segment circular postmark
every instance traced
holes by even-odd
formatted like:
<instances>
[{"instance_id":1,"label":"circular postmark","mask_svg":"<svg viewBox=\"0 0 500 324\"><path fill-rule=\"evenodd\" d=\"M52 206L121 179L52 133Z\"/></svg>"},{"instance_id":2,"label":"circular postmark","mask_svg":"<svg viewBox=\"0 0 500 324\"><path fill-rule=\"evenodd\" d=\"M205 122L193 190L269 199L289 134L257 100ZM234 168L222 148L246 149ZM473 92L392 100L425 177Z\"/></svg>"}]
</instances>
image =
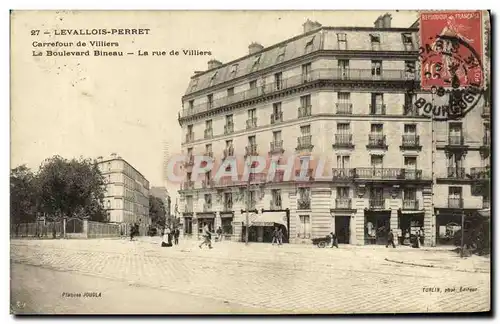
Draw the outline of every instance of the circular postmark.
<instances>
[{"instance_id":1,"label":"circular postmark","mask_svg":"<svg viewBox=\"0 0 500 324\"><path fill-rule=\"evenodd\" d=\"M419 48L421 64L421 88L428 91L416 97L415 106L420 115L432 117L436 120L453 120L462 118L477 106L483 94L482 87L484 72L480 56L472 46L459 37L443 35L429 38L428 42Z\"/></svg>"}]
</instances>

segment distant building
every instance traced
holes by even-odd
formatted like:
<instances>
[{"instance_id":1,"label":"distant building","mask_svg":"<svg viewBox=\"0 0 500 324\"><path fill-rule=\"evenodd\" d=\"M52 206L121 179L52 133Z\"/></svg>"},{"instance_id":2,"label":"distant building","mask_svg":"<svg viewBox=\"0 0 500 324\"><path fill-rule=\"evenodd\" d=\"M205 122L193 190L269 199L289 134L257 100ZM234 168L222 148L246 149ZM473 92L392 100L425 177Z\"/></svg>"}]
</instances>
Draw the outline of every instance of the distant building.
<instances>
[{"instance_id":1,"label":"distant building","mask_svg":"<svg viewBox=\"0 0 500 324\"><path fill-rule=\"evenodd\" d=\"M106 184L106 191L104 201L104 206L107 211L110 222L123 223L141 222L143 224L151 224L149 213L149 181L136 169L132 165L116 154L111 154L110 158L106 159L99 157L98 160L99 167L105 178Z\"/></svg>"},{"instance_id":2,"label":"distant building","mask_svg":"<svg viewBox=\"0 0 500 324\"><path fill-rule=\"evenodd\" d=\"M155 197L160 198L163 202L165 207L166 215L171 215L171 199L167 189L164 187L151 187L150 192L151 195Z\"/></svg>"}]
</instances>

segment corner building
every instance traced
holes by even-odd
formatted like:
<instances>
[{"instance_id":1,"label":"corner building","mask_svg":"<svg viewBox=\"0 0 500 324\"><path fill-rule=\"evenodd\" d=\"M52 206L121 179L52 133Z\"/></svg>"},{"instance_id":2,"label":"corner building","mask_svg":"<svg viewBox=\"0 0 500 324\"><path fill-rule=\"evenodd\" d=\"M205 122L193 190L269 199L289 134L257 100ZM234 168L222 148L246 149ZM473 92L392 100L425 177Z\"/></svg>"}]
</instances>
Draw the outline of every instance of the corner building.
<instances>
[{"instance_id":1,"label":"corner building","mask_svg":"<svg viewBox=\"0 0 500 324\"><path fill-rule=\"evenodd\" d=\"M303 34L266 48L256 43L250 44L248 55L226 64L213 60L209 62L207 71L195 73L182 100L183 106L179 119L183 134L182 150L186 157L185 165L186 178L180 189L180 203L185 235L198 235L204 223L215 229L221 226L227 237L237 241L244 240L246 215L246 197L250 202L250 241L267 242L274 225L281 223L285 231L285 242L310 243L310 239L336 233L341 244L386 244L388 231L393 229L401 244L407 232L423 227L427 244L431 244L433 229L432 178L432 125L430 119L420 115L414 108L415 97L409 92L419 87L418 58L418 28L391 28L391 18L388 14L376 20L374 27L325 27L316 22L306 21ZM252 177L248 196L247 183L223 179L215 183L210 172L202 179L192 179L193 155L211 155L216 162L232 156L262 155L267 157L281 155L286 162L287 155L296 154L300 159L326 160L322 179L314 179L316 168L308 169L309 181L279 181L283 174L277 173L277 181L271 181L257 174ZM292 172L300 172L300 161Z\"/></svg>"}]
</instances>

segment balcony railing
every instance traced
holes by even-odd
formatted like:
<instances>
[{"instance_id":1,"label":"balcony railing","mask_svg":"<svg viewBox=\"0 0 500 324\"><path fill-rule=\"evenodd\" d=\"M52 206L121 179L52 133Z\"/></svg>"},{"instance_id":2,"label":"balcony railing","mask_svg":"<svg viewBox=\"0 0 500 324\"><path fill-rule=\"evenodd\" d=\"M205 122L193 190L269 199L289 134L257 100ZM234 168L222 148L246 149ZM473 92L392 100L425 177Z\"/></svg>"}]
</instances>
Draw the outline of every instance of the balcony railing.
<instances>
[{"instance_id":1,"label":"balcony railing","mask_svg":"<svg viewBox=\"0 0 500 324\"><path fill-rule=\"evenodd\" d=\"M209 129L205 129L204 134L204 139L209 139L213 137L213 129L211 128L207 128Z\"/></svg>"},{"instance_id":2,"label":"balcony railing","mask_svg":"<svg viewBox=\"0 0 500 324\"><path fill-rule=\"evenodd\" d=\"M280 141L274 141L270 142L270 153L281 153L284 151L283 146L283 140L278 140Z\"/></svg>"},{"instance_id":3,"label":"balcony railing","mask_svg":"<svg viewBox=\"0 0 500 324\"><path fill-rule=\"evenodd\" d=\"M212 180L202 180L202 188L212 188L214 185L214 181Z\"/></svg>"},{"instance_id":4,"label":"balcony railing","mask_svg":"<svg viewBox=\"0 0 500 324\"><path fill-rule=\"evenodd\" d=\"M320 69L314 70L306 75L297 75L280 81L282 88L278 90L275 83L270 83L263 86L236 93L234 95L213 100L211 109L206 103L202 104L194 105L192 109L189 108L183 109L182 117L185 117L230 104L258 97L262 95L269 94L286 89L295 87L307 82L318 80L339 80L370 81L403 81L410 80L415 81L419 79L419 74L407 74L404 69L398 70L383 70L381 76L372 76L371 69L335 69Z\"/></svg>"},{"instance_id":5,"label":"balcony railing","mask_svg":"<svg viewBox=\"0 0 500 324\"><path fill-rule=\"evenodd\" d=\"M464 145L464 137L460 135L453 135L448 137L450 138L449 139L448 144L451 145Z\"/></svg>"},{"instance_id":6,"label":"balcony railing","mask_svg":"<svg viewBox=\"0 0 500 324\"><path fill-rule=\"evenodd\" d=\"M448 208L463 208L463 198L453 198L449 197L448 200Z\"/></svg>"},{"instance_id":7,"label":"balcony railing","mask_svg":"<svg viewBox=\"0 0 500 324\"><path fill-rule=\"evenodd\" d=\"M386 138L386 136L385 135L377 134L369 134L368 137L368 143L367 148L376 148L387 149Z\"/></svg>"},{"instance_id":8,"label":"balcony railing","mask_svg":"<svg viewBox=\"0 0 500 324\"><path fill-rule=\"evenodd\" d=\"M354 178L355 172L355 170L354 169L344 168L332 168L332 176L334 180L350 179Z\"/></svg>"},{"instance_id":9,"label":"balcony railing","mask_svg":"<svg viewBox=\"0 0 500 324\"><path fill-rule=\"evenodd\" d=\"M369 107L371 116L372 115L386 115L386 106L385 104L375 105L371 105L370 103Z\"/></svg>"},{"instance_id":10,"label":"balcony railing","mask_svg":"<svg viewBox=\"0 0 500 324\"><path fill-rule=\"evenodd\" d=\"M246 128L249 129L256 128L257 126L257 118L251 118L246 121Z\"/></svg>"},{"instance_id":11,"label":"balcony railing","mask_svg":"<svg viewBox=\"0 0 500 324\"><path fill-rule=\"evenodd\" d=\"M410 199L404 199L402 209L407 210L419 210L419 202L418 200Z\"/></svg>"},{"instance_id":12,"label":"balcony railing","mask_svg":"<svg viewBox=\"0 0 500 324\"><path fill-rule=\"evenodd\" d=\"M302 118L306 117L311 116L311 114L312 106L310 105L306 106L300 107L298 109L298 118Z\"/></svg>"},{"instance_id":13,"label":"balcony railing","mask_svg":"<svg viewBox=\"0 0 500 324\"><path fill-rule=\"evenodd\" d=\"M228 147L226 147L223 152L223 160L229 156L234 156L234 147L232 146Z\"/></svg>"},{"instance_id":14,"label":"balcony railing","mask_svg":"<svg viewBox=\"0 0 500 324\"><path fill-rule=\"evenodd\" d=\"M205 212L209 212L212 211L212 204L210 203L204 203L203 207L203 211Z\"/></svg>"},{"instance_id":15,"label":"balcony railing","mask_svg":"<svg viewBox=\"0 0 500 324\"><path fill-rule=\"evenodd\" d=\"M182 184L182 189L185 190L189 190L194 188L194 181L188 180L189 181L184 181Z\"/></svg>"},{"instance_id":16,"label":"balcony railing","mask_svg":"<svg viewBox=\"0 0 500 324\"><path fill-rule=\"evenodd\" d=\"M349 148L353 147L352 138L352 134L335 134L335 140L334 147L345 148Z\"/></svg>"},{"instance_id":17,"label":"balcony railing","mask_svg":"<svg viewBox=\"0 0 500 324\"><path fill-rule=\"evenodd\" d=\"M308 169L303 171L300 169L296 170L295 173L296 180L298 181L302 180L300 178L312 179L313 177L313 169Z\"/></svg>"},{"instance_id":18,"label":"balcony railing","mask_svg":"<svg viewBox=\"0 0 500 324\"><path fill-rule=\"evenodd\" d=\"M233 207L233 206L232 202L225 202L223 206L223 211L227 212L232 211Z\"/></svg>"},{"instance_id":19,"label":"balcony railing","mask_svg":"<svg viewBox=\"0 0 500 324\"><path fill-rule=\"evenodd\" d=\"M248 156L253 156L258 155L257 148L257 144L251 144L245 147L246 153L245 155Z\"/></svg>"},{"instance_id":20,"label":"balcony railing","mask_svg":"<svg viewBox=\"0 0 500 324\"><path fill-rule=\"evenodd\" d=\"M283 121L283 114L282 112L279 112L271 114L270 121L271 124L275 124Z\"/></svg>"},{"instance_id":21,"label":"balcony railing","mask_svg":"<svg viewBox=\"0 0 500 324\"><path fill-rule=\"evenodd\" d=\"M193 211L193 206L191 205L185 205L184 210L185 213L192 213Z\"/></svg>"},{"instance_id":22,"label":"balcony railing","mask_svg":"<svg viewBox=\"0 0 500 324\"><path fill-rule=\"evenodd\" d=\"M351 209L352 205L352 202L351 198L336 198L335 201L335 208L338 209Z\"/></svg>"},{"instance_id":23,"label":"balcony railing","mask_svg":"<svg viewBox=\"0 0 500 324\"><path fill-rule=\"evenodd\" d=\"M271 200L270 203L270 209L273 210L281 210L282 208L282 204L280 200Z\"/></svg>"},{"instance_id":24,"label":"balcony railing","mask_svg":"<svg viewBox=\"0 0 500 324\"><path fill-rule=\"evenodd\" d=\"M465 179L466 177L465 172L465 168L461 167L448 167L447 170L447 178L454 179Z\"/></svg>"},{"instance_id":25,"label":"balcony railing","mask_svg":"<svg viewBox=\"0 0 500 324\"><path fill-rule=\"evenodd\" d=\"M369 208L372 209L384 209L385 207L385 199L377 198L375 199L369 199Z\"/></svg>"},{"instance_id":26,"label":"balcony railing","mask_svg":"<svg viewBox=\"0 0 500 324\"><path fill-rule=\"evenodd\" d=\"M470 174L473 179L490 179L490 168L488 167L472 167L471 170Z\"/></svg>"},{"instance_id":27,"label":"balcony railing","mask_svg":"<svg viewBox=\"0 0 500 324\"><path fill-rule=\"evenodd\" d=\"M186 135L186 143L191 142L195 141L194 140L194 133L192 132L187 134Z\"/></svg>"},{"instance_id":28,"label":"balcony railing","mask_svg":"<svg viewBox=\"0 0 500 324\"><path fill-rule=\"evenodd\" d=\"M297 202L297 209L302 210L307 210L311 208L311 202L310 198L302 198L304 199L299 199Z\"/></svg>"},{"instance_id":29,"label":"balcony railing","mask_svg":"<svg viewBox=\"0 0 500 324\"><path fill-rule=\"evenodd\" d=\"M226 135L230 134L234 132L234 125L233 123L229 123L224 126L224 134Z\"/></svg>"},{"instance_id":30,"label":"balcony railing","mask_svg":"<svg viewBox=\"0 0 500 324\"><path fill-rule=\"evenodd\" d=\"M336 103L336 114L345 115L351 115L353 106L352 103Z\"/></svg>"},{"instance_id":31,"label":"balcony railing","mask_svg":"<svg viewBox=\"0 0 500 324\"><path fill-rule=\"evenodd\" d=\"M408 135L402 135L402 148L416 148L420 147L420 143L419 139L420 139L418 135L410 135L406 134Z\"/></svg>"},{"instance_id":32,"label":"balcony railing","mask_svg":"<svg viewBox=\"0 0 500 324\"><path fill-rule=\"evenodd\" d=\"M204 154L205 156L213 158L213 151L206 151Z\"/></svg>"},{"instance_id":33,"label":"balcony railing","mask_svg":"<svg viewBox=\"0 0 500 324\"><path fill-rule=\"evenodd\" d=\"M299 150L304 149L310 149L313 147L312 142L312 135L305 135L298 138L297 139L298 143L297 144L297 148L295 148Z\"/></svg>"},{"instance_id":34,"label":"balcony railing","mask_svg":"<svg viewBox=\"0 0 500 324\"><path fill-rule=\"evenodd\" d=\"M355 178L360 179L370 179L393 180L416 180L421 179L422 175L422 170L409 168L410 169L398 168L385 168L371 167L369 168L355 168L353 172Z\"/></svg>"}]
</instances>

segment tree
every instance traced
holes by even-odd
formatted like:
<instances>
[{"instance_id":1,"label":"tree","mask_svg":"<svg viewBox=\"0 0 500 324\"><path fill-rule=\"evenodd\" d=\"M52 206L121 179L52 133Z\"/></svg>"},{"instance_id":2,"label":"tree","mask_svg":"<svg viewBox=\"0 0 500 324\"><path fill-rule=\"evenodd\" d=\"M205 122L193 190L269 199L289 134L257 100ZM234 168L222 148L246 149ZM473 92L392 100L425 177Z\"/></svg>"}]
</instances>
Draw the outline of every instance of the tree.
<instances>
[{"instance_id":1,"label":"tree","mask_svg":"<svg viewBox=\"0 0 500 324\"><path fill-rule=\"evenodd\" d=\"M37 209L37 187L36 178L32 171L24 165L22 165L11 170L10 177L10 206L11 204L10 219L12 224L26 223L35 221Z\"/></svg>"},{"instance_id":2,"label":"tree","mask_svg":"<svg viewBox=\"0 0 500 324\"><path fill-rule=\"evenodd\" d=\"M91 220L102 221L106 220L106 215L103 205L103 201L105 190L105 182L96 162L89 159L78 159L66 160L59 156L55 156L44 161L37 175L39 188L40 206L41 210L55 218L63 216L84 218L88 216Z\"/></svg>"},{"instance_id":3,"label":"tree","mask_svg":"<svg viewBox=\"0 0 500 324\"><path fill-rule=\"evenodd\" d=\"M150 205L149 213L152 223L154 226L163 227L165 226L167 220L164 202L159 198L152 195L150 195L149 198L149 207Z\"/></svg>"}]
</instances>

